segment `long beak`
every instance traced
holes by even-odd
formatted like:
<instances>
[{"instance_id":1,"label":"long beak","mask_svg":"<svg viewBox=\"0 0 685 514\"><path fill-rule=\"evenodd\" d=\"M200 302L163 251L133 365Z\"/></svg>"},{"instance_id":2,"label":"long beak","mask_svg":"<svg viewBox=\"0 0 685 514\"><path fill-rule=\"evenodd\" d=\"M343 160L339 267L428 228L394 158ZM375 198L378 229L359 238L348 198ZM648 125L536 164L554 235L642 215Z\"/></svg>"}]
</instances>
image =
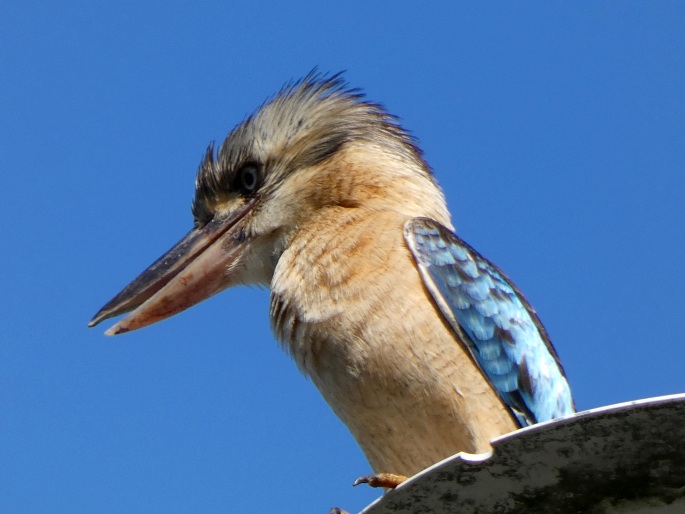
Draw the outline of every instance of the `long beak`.
<instances>
[{"instance_id":1,"label":"long beak","mask_svg":"<svg viewBox=\"0 0 685 514\"><path fill-rule=\"evenodd\" d=\"M87 326L92 327L106 319L129 312L133 312L106 331L106 335L116 335L149 325L178 313L223 290L232 285L231 274L247 245L244 232L244 219L257 200L253 199L240 209L224 216L217 216L204 227L190 231L186 236L147 269L97 312Z\"/></svg>"}]
</instances>

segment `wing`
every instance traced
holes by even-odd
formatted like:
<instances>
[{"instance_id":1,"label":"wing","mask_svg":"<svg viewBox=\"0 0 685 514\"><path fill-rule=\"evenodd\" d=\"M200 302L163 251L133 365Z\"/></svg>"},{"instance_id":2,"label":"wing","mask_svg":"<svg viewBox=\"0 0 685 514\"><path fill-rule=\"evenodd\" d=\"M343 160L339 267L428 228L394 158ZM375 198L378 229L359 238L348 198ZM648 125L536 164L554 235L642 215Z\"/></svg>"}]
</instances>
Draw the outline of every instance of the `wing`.
<instances>
[{"instance_id":1,"label":"wing","mask_svg":"<svg viewBox=\"0 0 685 514\"><path fill-rule=\"evenodd\" d=\"M404 229L405 239L418 265L423 281L443 315L466 347L476 363L522 426L572 414L575 410L569 386L562 367L543 326L534 311L516 287L500 270L444 226L428 218L414 218L406 223Z\"/></svg>"}]
</instances>

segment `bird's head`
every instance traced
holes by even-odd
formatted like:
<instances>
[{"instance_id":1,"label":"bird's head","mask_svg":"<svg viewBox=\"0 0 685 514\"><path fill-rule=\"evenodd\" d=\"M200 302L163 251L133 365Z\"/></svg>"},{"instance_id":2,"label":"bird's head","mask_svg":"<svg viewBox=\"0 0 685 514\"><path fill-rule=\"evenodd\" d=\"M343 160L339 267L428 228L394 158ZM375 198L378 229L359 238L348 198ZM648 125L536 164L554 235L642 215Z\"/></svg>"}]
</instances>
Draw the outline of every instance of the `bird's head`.
<instances>
[{"instance_id":1,"label":"bird's head","mask_svg":"<svg viewBox=\"0 0 685 514\"><path fill-rule=\"evenodd\" d=\"M234 129L216 153L212 144L208 148L197 173L195 197L192 206L195 228L102 308L92 319L89 326L118 315L134 311L108 330L107 334L117 334L143 327L175 314L229 287L239 284L270 284L279 257L300 228L332 209L358 209L360 213L393 210L408 216L429 216L450 227L449 217L442 194L412 137L379 105L366 101L360 92L348 88L340 76L321 77L313 73L302 80L287 86Z\"/></svg>"}]
</instances>

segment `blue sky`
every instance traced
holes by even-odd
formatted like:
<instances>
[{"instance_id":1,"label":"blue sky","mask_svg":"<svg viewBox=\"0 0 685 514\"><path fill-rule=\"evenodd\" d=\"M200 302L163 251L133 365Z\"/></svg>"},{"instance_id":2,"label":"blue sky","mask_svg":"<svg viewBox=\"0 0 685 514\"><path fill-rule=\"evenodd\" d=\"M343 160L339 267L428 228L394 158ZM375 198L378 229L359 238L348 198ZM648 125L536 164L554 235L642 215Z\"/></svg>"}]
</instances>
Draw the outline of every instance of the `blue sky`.
<instances>
[{"instance_id":1,"label":"blue sky","mask_svg":"<svg viewBox=\"0 0 685 514\"><path fill-rule=\"evenodd\" d=\"M685 6L680 2L511 3L439 2L264 3L196 2L20 2L0 4L0 211L2 215L0 383L0 512L236 512L325 513L334 504L356 512L379 494L349 484L370 469L350 435L273 339L268 324L268 290L234 288L159 325L112 339L85 325L99 307L191 228L190 204L196 168L209 140L222 140L232 127L283 84L317 66L323 71L347 70L346 79L399 116L419 140L447 196L459 234L508 273L536 307L563 360L580 409L685 390L685 347L679 333L685 307L685 94Z\"/></svg>"}]
</instances>

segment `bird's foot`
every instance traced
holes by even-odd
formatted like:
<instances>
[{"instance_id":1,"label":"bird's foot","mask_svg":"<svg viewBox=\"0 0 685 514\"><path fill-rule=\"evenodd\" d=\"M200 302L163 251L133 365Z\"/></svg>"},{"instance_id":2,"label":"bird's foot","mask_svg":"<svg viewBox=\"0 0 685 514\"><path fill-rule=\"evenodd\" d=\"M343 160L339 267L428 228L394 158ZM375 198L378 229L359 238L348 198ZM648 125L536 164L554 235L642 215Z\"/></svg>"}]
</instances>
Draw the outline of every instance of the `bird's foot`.
<instances>
[{"instance_id":1,"label":"bird's foot","mask_svg":"<svg viewBox=\"0 0 685 514\"><path fill-rule=\"evenodd\" d=\"M389 473L379 473L360 477L355 480L352 486L357 486L361 484L367 484L371 487L376 488L394 489L403 482L407 480L407 476ZM348 512L337 507L330 508L329 514L349 514Z\"/></svg>"},{"instance_id":2,"label":"bird's foot","mask_svg":"<svg viewBox=\"0 0 685 514\"><path fill-rule=\"evenodd\" d=\"M378 488L394 489L403 482L407 480L407 476L388 473L378 473L357 478L352 486L356 486L362 484L367 484L371 487Z\"/></svg>"}]
</instances>

